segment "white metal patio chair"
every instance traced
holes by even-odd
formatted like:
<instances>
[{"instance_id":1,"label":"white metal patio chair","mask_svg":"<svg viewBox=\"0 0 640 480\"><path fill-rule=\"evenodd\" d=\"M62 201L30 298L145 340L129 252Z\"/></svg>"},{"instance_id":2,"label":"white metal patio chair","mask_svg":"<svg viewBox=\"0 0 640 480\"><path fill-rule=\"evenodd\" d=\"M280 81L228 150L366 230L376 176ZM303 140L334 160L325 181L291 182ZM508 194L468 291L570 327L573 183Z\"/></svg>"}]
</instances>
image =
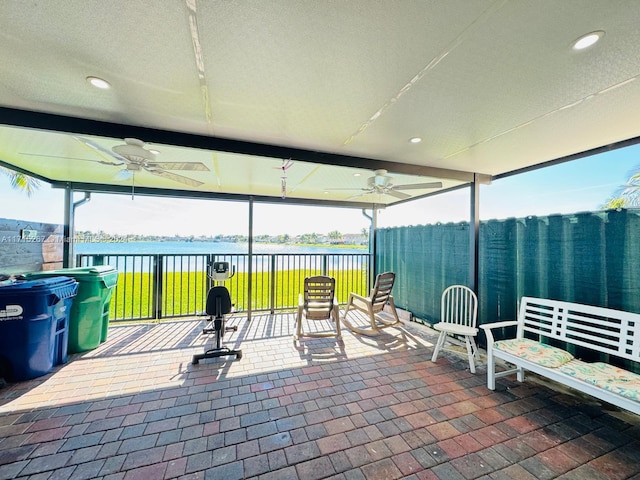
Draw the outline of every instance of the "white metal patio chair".
<instances>
[{"instance_id":1,"label":"white metal patio chair","mask_svg":"<svg viewBox=\"0 0 640 480\"><path fill-rule=\"evenodd\" d=\"M391 272L386 272L377 275L374 286L370 293L369 297L364 297L355 293L350 293L347 305L342 320L346 327L355 333L366 335L375 335L379 334L381 329L398 325L402 323L399 319L391 293L392 291L395 279L395 273ZM363 312L369 321L370 326L365 328L355 325L346 317L351 310L357 310Z\"/></svg>"},{"instance_id":2,"label":"white metal patio chair","mask_svg":"<svg viewBox=\"0 0 640 480\"><path fill-rule=\"evenodd\" d=\"M295 341L302 337L336 337L341 340L341 329L339 317L339 309L335 293L335 279L327 276L315 276L305 278L304 283L304 292L299 294L298 310L296 320L296 330L293 338ZM335 326L335 331L314 331L308 323L309 328L303 331L303 324L306 321L315 321L327 323L333 323Z\"/></svg>"},{"instance_id":3,"label":"white metal patio chair","mask_svg":"<svg viewBox=\"0 0 640 480\"><path fill-rule=\"evenodd\" d=\"M432 356L432 362L436 361L439 353L443 348L448 336L454 337L464 337L464 341L467 351L470 371L475 374L475 361L478 357L478 351L475 339L478 333L477 322L477 298L472 289L462 285L453 285L445 289L441 298L441 321L433 326L440 332Z\"/></svg>"}]
</instances>

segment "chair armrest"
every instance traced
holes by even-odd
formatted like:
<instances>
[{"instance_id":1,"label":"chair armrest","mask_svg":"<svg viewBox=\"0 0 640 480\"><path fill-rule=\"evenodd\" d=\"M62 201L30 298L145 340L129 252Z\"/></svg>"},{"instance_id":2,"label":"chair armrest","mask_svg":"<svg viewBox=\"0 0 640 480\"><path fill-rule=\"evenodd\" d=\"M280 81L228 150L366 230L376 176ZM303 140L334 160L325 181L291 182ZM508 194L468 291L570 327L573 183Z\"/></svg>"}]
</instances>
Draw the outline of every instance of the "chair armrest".
<instances>
[{"instance_id":1,"label":"chair armrest","mask_svg":"<svg viewBox=\"0 0 640 480\"><path fill-rule=\"evenodd\" d=\"M350 298L354 298L361 301L365 302L370 301L370 299L366 297L364 297L358 294L352 292L351 294L350 292Z\"/></svg>"},{"instance_id":2,"label":"chair armrest","mask_svg":"<svg viewBox=\"0 0 640 480\"><path fill-rule=\"evenodd\" d=\"M350 293L348 304L349 305L361 310L368 311L371 307L371 299L360 295L355 293Z\"/></svg>"}]
</instances>

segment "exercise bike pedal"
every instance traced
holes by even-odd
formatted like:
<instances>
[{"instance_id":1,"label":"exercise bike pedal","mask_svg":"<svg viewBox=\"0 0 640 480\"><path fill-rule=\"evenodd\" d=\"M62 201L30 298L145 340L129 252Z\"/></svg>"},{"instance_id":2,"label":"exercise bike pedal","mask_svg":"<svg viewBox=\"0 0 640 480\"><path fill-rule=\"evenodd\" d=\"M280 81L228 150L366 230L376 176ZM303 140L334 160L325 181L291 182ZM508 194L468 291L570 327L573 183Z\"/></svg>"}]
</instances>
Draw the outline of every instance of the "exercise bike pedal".
<instances>
[{"instance_id":1,"label":"exercise bike pedal","mask_svg":"<svg viewBox=\"0 0 640 480\"><path fill-rule=\"evenodd\" d=\"M216 333L217 330L213 327L205 327L202 332L203 334L207 334ZM225 332L229 332L231 331L235 332L238 330L238 326L225 326Z\"/></svg>"}]
</instances>

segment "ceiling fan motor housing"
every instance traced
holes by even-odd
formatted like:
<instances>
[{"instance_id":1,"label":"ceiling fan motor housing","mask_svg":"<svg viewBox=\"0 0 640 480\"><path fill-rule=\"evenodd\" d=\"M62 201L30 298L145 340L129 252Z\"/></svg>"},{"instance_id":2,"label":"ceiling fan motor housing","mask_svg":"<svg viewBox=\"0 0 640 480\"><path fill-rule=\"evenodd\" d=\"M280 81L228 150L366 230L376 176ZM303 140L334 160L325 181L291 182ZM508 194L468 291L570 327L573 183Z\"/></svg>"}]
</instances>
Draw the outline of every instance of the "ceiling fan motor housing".
<instances>
[{"instance_id":1,"label":"ceiling fan motor housing","mask_svg":"<svg viewBox=\"0 0 640 480\"><path fill-rule=\"evenodd\" d=\"M144 148L144 143L138 139L126 138L124 145L119 145L112 148L115 153L134 163L144 164L155 160L155 154L152 152Z\"/></svg>"}]
</instances>

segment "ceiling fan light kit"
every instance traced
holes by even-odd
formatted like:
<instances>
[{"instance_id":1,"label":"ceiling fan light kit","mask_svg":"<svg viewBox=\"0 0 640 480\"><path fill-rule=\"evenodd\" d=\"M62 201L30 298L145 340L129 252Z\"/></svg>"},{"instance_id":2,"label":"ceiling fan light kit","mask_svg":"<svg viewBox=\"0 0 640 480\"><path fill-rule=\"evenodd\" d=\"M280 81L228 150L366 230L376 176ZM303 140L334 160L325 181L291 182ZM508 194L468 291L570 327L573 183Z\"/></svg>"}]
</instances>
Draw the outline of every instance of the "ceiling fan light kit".
<instances>
[{"instance_id":1,"label":"ceiling fan light kit","mask_svg":"<svg viewBox=\"0 0 640 480\"><path fill-rule=\"evenodd\" d=\"M133 177L134 173L134 172L128 169L122 169L117 172L114 176L114 180L125 181L129 180Z\"/></svg>"}]
</instances>

